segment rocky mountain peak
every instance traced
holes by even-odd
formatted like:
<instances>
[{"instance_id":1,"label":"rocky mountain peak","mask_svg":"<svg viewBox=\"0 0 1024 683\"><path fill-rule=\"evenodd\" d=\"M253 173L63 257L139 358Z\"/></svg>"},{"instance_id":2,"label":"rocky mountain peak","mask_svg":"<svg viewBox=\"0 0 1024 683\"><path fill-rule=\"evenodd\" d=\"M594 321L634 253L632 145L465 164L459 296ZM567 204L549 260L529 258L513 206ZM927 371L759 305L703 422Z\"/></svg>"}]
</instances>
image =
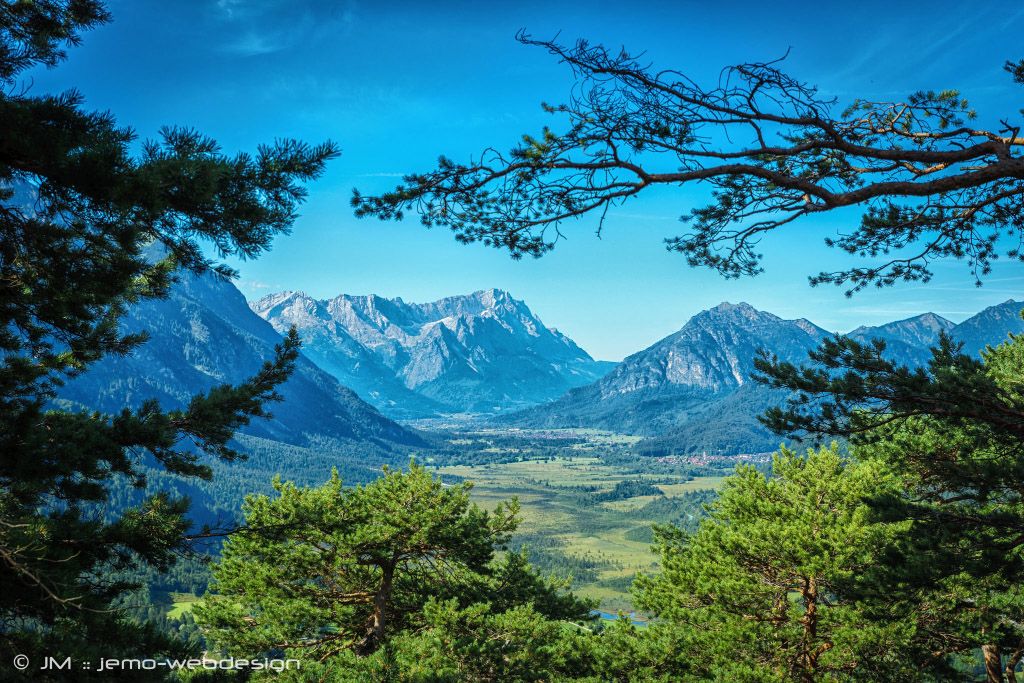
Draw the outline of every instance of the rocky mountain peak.
<instances>
[{"instance_id":1,"label":"rocky mountain peak","mask_svg":"<svg viewBox=\"0 0 1024 683\"><path fill-rule=\"evenodd\" d=\"M287 299L288 292L252 306L280 332L295 324L306 341L302 352L382 409L397 415L394 406L409 405L409 390L437 405L454 410L493 411L551 400L567 390L598 378L608 370L608 364L598 363L564 335L545 326L526 304L502 289L492 288L421 304L371 295L364 296L342 295L316 305L314 314L293 306L264 305Z\"/></svg>"},{"instance_id":2,"label":"rocky mountain peak","mask_svg":"<svg viewBox=\"0 0 1024 683\"><path fill-rule=\"evenodd\" d=\"M325 318L326 314L322 309L322 303L301 291L285 291L268 295L249 303L249 308L258 315L266 320L272 317L286 317L298 325L301 320L308 325L311 321Z\"/></svg>"},{"instance_id":3,"label":"rocky mountain peak","mask_svg":"<svg viewBox=\"0 0 1024 683\"><path fill-rule=\"evenodd\" d=\"M727 302L722 302L716 306L701 312L692 317L690 322L709 321L727 324L731 322L741 323L745 321L754 321L772 323L783 320L773 314L759 310L745 302L734 304Z\"/></svg>"},{"instance_id":4,"label":"rocky mountain peak","mask_svg":"<svg viewBox=\"0 0 1024 683\"><path fill-rule=\"evenodd\" d=\"M936 329L951 329L956 324L932 312L928 312L916 317L922 323L920 324Z\"/></svg>"},{"instance_id":5,"label":"rocky mountain peak","mask_svg":"<svg viewBox=\"0 0 1024 683\"><path fill-rule=\"evenodd\" d=\"M787 320L744 304L724 303L695 315L679 331L634 354L597 382L571 391L558 400L508 417L505 421L526 426L561 427L588 427L651 436L637 448L648 454L709 451L730 454L764 451L778 447L779 440L758 422L757 416L785 401L787 393L749 381L757 351L763 349L792 363L806 363L808 353L829 333L805 319ZM887 356L901 364L918 367L932 357L929 348L946 331L970 353L975 355L987 346L1004 341L1008 332L1024 333L1024 321L1020 316L1024 303L1012 300L986 309L957 325L932 312L875 327L859 327L850 336L885 339Z\"/></svg>"},{"instance_id":6,"label":"rocky mountain peak","mask_svg":"<svg viewBox=\"0 0 1024 683\"><path fill-rule=\"evenodd\" d=\"M706 312L731 312L736 311L744 313L759 313L759 311L749 304L745 302L740 302L736 304L726 301L711 308Z\"/></svg>"},{"instance_id":7,"label":"rocky mountain peak","mask_svg":"<svg viewBox=\"0 0 1024 683\"><path fill-rule=\"evenodd\" d=\"M864 341L871 339L880 339L886 342L889 356L901 363L916 365L925 363L930 356L928 349L938 343L940 336L943 332L949 333L956 327L954 323L933 313L930 312L878 326L861 326L849 333L850 337Z\"/></svg>"},{"instance_id":8,"label":"rocky mountain peak","mask_svg":"<svg viewBox=\"0 0 1024 683\"><path fill-rule=\"evenodd\" d=\"M475 291L471 296L479 300L481 304L488 308L492 308L510 303L515 303L516 301L509 293L503 290L494 288Z\"/></svg>"},{"instance_id":9,"label":"rocky mountain peak","mask_svg":"<svg viewBox=\"0 0 1024 683\"><path fill-rule=\"evenodd\" d=\"M955 340L963 343L963 349L966 353L977 356L989 345L996 345L1004 341L1009 333L1020 334L1024 333L1024 322L1021 318L1021 312L1024 307L1024 302L1010 299L1003 303L989 307L963 321L954 328L952 335ZM1002 331L999 335L992 335L993 329Z\"/></svg>"}]
</instances>

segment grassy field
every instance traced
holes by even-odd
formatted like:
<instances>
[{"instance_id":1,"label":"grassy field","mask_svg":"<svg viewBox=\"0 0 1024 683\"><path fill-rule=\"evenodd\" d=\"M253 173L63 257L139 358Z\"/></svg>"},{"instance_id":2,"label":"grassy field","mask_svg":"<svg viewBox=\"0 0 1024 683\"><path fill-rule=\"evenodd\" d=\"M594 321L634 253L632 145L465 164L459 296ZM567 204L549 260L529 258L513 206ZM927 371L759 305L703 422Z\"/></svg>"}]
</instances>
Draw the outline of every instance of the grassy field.
<instances>
[{"instance_id":1,"label":"grassy field","mask_svg":"<svg viewBox=\"0 0 1024 683\"><path fill-rule=\"evenodd\" d=\"M200 598L190 593L173 593L172 596L173 601L171 609L167 613L168 617L173 618L179 618L185 613L191 611L194 604Z\"/></svg>"},{"instance_id":2,"label":"grassy field","mask_svg":"<svg viewBox=\"0 0 1024 683\"><path fill-rule=\"evenodd\" d=\"M705 489L718 489L725 478L724 476L717 476L715 477L699 477L687 482L675 484L663 484L657 486L668 496L677 496L688 492Z\"/></svg>"},{"instance_id":3,"label":"grassy field","mask_svg":"<svg viewBox=\"0 0 1024 683\"><path fill-rule=\"evenodd\" d=\"M651 550L650 524L671 521L645 512L644 506L662 497L654 495L642 495L622 500L600 501L595 499L622 481L641 479L651 482L670 499L692 492L719 488L724 477L700 477L689 479L681 474L639 474L626 468L608 464L600 458L574 448L564 452L572 455L514 462L435 467L436 473L473 482L472 498L488 510L513 497L519 499L523 519L518 535L532 552L539 567L541 556L559 568L550 571L563 574L562 560L568 557L567 565L585 567L576 577L574 588L579 594L598 600L603 612L631 611L629 584L637 572L657 571L656 557ZM179 617L193 608L197 596L175 592L168 616ZM602 433L587 433L588 448L607 439L632 438Z\"/></svg>"},{"instance_id":4,"label":"grassy field","mask_svg":"<svg viewBox=\"0 0 1024 683\"><path fill-rule=\"evenodd\" d=\"M598 565L595 579L575 583L579 594L598 599L604 611L629 610L628 582L639 571L653 571L657 569L656 559L642 531L653 523L667 521L641 515L643 506L658 496L639 496L635 498L597 503L590 502L598 493L611 490L619 481L638 478L638 474L625 472L594 457L573 457L508 463L442 467L437 470L441 474L461 477L474 483L473 498L483 507L490 508L514 496L521 502L523 521L519 531L526 536L556 542L560 553L590 560ZM688 481L679 475L678 481L657 484L667 496L677 496L690 491L718 488L722 477L701 477ZM660 474L646 478L661 482L674 477ZM580 487L598 487L598 492L581 492Z\"/></svg>"}]
</instances>

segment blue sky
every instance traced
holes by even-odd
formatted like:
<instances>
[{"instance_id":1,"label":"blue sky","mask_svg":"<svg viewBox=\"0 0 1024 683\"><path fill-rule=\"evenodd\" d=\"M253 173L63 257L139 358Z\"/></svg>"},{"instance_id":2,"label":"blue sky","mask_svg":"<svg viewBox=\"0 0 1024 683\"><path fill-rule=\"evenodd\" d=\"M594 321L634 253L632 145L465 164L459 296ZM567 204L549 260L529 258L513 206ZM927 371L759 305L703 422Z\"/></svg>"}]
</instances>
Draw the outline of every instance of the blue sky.
<instances>
[{"instance_id":1,"label":"blue sky","mask_svg":"<svg viewBox=\"0 0 1024 683\"><path fill-rule=\"evenodd\" d=\"M507 148L550 121L538 103L562 101L572 85L571 74L542 51L516 44L513 34L522 27L540 38L557 34L642 51L658 66L679 69L706 83L725 65L774 58L791 49L786 70L845 101L857 96L894 100L918 89L958 88L972 100L984 122L1013 115L1024 105L1024 89L1013 85L1000 68L1006 59L1019 59L1024 10L1020 2L837 2L515 2L303 2L299 0L113 0L114 22L90 33L62 67L32 74L36 92L78 87L92 108L108 109L145 139L166 124L193 126L218 139L227 151L248 150L275 137L337 140L344 153L315 185L291 236L277 238L273 250L257 261L232 264L242 272L238 285L249 298L284 289L300 289L318 297L369 292L418 302L489 287L506 289L598 358L617 360L678 329L694 313L723 301L744 301L784 317L804 317L837 332L932 310L957 321L988 305L1024 296L1024 266L1002 263L978 290L964 264L938 264L932 283L865 292L847 300L839 288L809 288L806 277L850 262L822 244L823 237L856 223L856 212L817 218L770 236L763 244L765 274L730 282L664 251L661 239L681 232L678 217L706 197L703 190L662 188L610 213L601 240L594 237L595 218L567 225L568 239L542 259L515 262L498 250L457 244L448 231L423 229L414 217L400 224L354 219L348 204L352 187L370 193L390 188L404 172L430 169L439 153L461 160L489 145Z\"/></svg>"}]
</instances>

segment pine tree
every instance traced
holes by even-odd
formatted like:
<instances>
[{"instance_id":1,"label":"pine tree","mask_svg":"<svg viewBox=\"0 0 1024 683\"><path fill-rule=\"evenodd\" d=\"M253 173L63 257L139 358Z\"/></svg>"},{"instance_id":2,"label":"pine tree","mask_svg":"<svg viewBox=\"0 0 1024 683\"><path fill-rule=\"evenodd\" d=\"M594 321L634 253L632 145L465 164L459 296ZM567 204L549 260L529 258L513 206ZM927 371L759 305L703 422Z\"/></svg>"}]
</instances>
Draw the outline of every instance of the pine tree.
<instances>
[{"instance_id":1,"label":"pine tree","mask_svg":"<svg viewBox=\"0 0 1024 683\"><path fill-rule=\"evenodd\" d=\"M491 659L474 663L483 670L527 665L505 661L500 639L489 643L489 632L507 628L545 643L558 640L562 630L553 620L587 621L591 605L566 592L562 584L539 577L519 553L503 553L518 521L518 504L513 500L487 513L469 501L470 483L447 487L414 462L406 472L392 470L367 485L344 488L336 472L323 487L307 488L276 481L276 496L252 495L245 502L246 533L234 534L225 544L221 558L214 566L211 591L194 610L210 641L234 655L249 657L283 651L313 666L321 661L328 671L368 671L397 656L407 669L431 643L446 643L431 654L446 667L469 671L472 652ZM482 675L461 680L503 680Z\"/></svg>"},{"instance_id":2,"label":"pine tree","mask_svg":"<svg viewBox=\"0 0 1024 683\"><path fill-rule=\"evenodd\" d=\"M772 476L743 464L725 482L721 494L692 536L670 526L657 529L657 543L662 573L638 578L634 588L637 606L655 615L653 625L631 636L645 642L643 659L627 658L623 664L669 680L766 681L921 680L905 657L910 651L914 622L890 613L879 619L853 597L858 578L877 561L901 528L873 521L865 499L893 488L897 482L880 467L844 460L835 445L801 455L784 449L773 458Z\"/></svg>"},{"instance_id":3,"label":"pine tree","mask_svg":"<svg viewBox=\"0 0 1024 683\"><path fill-rule=\"evenodd\" d=\"M1018 589L1024 577L1024 393L1024 337L1011 335L1007 341L984 351L981 358L968 357L948 338L942 338L927 367L911 369L887 360L883 342L864 344L842 337L824 342L804 368L763 356L757 363L765 382L797 392L788 405L768 412L763 421L778 432L847 437L861 456L883 464L903 480L904 489L871 501L878 518L913 521L913 530L874 571L876 590L910 609L925 608L931 617L918 627L937 643L934 657L921 661L924 665L981 650L988 682L1014 681L1024 654L1024 598Z\"/></svg>"},{"instance_id":4,"label":"pine tree","mask_svg":"<svg viewBox=\"0 0 1024 683\"><path fill-rule=\"evenodd\" d=\"M331 142L312 147L290 139L259 147L257 154L226 155L213 140L191 130L167 128L133 154L134 133L106 113L88 112L79 93L35 94L21 81L31 67L54 67L64 59L63 45L78 43L81 33L109 18L98 0L17 0L0 4L0 270L0 586L0 657L6 664L14 653L80 657L155 654L175 646L109 607L133 585L110 578L125 569L142 566L166 567L183 548L188 502L160 494L119 515L104 514L107 486L114 476L145 485L136 465L145 460L181 476L210 477L202 457L238 458L229 444L233 432L253 418L263 417L296 359L298 338L291 333L251 379L236 386L220 386L192 398L182 410L163 410L154 400L114 415L60 411L51 402L62 382L85 371L103 356L130 353L146 336L121 334L118 322L127 307L144 298L165 296L178 270L232 272L202 255L206 244L223 256L255 257L292 224L305 191L299 184L316 178L337 149Z\"/></svg>"}]
</instances>

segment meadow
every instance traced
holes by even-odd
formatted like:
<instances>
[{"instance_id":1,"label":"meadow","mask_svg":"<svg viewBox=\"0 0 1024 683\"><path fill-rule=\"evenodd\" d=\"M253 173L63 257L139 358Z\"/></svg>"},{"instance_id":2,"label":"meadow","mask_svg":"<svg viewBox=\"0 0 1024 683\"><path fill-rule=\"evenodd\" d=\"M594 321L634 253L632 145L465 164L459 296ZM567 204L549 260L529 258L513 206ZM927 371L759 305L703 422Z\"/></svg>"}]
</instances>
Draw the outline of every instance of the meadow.
<instances>
[{"instance_id":1,"label":"meadow","mask_svg":"<svg viewBox=\"0 0 1024 683\"><path fill-rule=\"evenodd\" d=\"M174 619L179 619L187 612L191 612L193 605L201 598L191 593L182 593L176 592L171 594L172 601L170 610L166 613L168 617Z\"/></svg>"},{"instance_id":2,"label":"meadow","mask_svg":"<svg viewBox=\"0 0 1024 683\"><path fill-rule=\"evenodd\" d=\"M513 548L527 548L531 562L543 572L573 579L573 590L597 601L602 612L632 611L629 587L636 573L657 571L657 559L652 550L652 524L686 524L699 518L704 503L710 500L727 472L663 462L630 454L637 437L594 430L494 430L447 432L442 448L419 454L415 457L449 483L472 481L472 500L488 510L514 497L520 501L522 522L513 540ZM199 598L189 592L171 592L167 617L182 618ZM623 483L643 484L648 490L642 495L608 495Z\"/></svg>"},{"instance_id":3,"label":"meadow","mask_svg":"<svg viewBox=\"0 0 1024 683\"><path fill-rule=\"evenodd\" d=\"M472 498L483 507L489 509L515 496L521 504L522 521L517 539L530 550L532 561L540 567L557 574L573 574L574 588L578 593L598 600L602 611L631 611L629 584L638 572L657 571L656 557L652 551L651 524L676 522L680 514L698 515L701 497L686 494L715 490L723 480L721 476L692 477L686 473L637 474L629 468L607 463L597 456L569 456L539 460L439 467L435 471L451 480L473 481ZM595 501L601 494L611 492L619 482L646 480L662 491L664 497L654 494L600 502Z\"/></svg>"}]
</instances>

